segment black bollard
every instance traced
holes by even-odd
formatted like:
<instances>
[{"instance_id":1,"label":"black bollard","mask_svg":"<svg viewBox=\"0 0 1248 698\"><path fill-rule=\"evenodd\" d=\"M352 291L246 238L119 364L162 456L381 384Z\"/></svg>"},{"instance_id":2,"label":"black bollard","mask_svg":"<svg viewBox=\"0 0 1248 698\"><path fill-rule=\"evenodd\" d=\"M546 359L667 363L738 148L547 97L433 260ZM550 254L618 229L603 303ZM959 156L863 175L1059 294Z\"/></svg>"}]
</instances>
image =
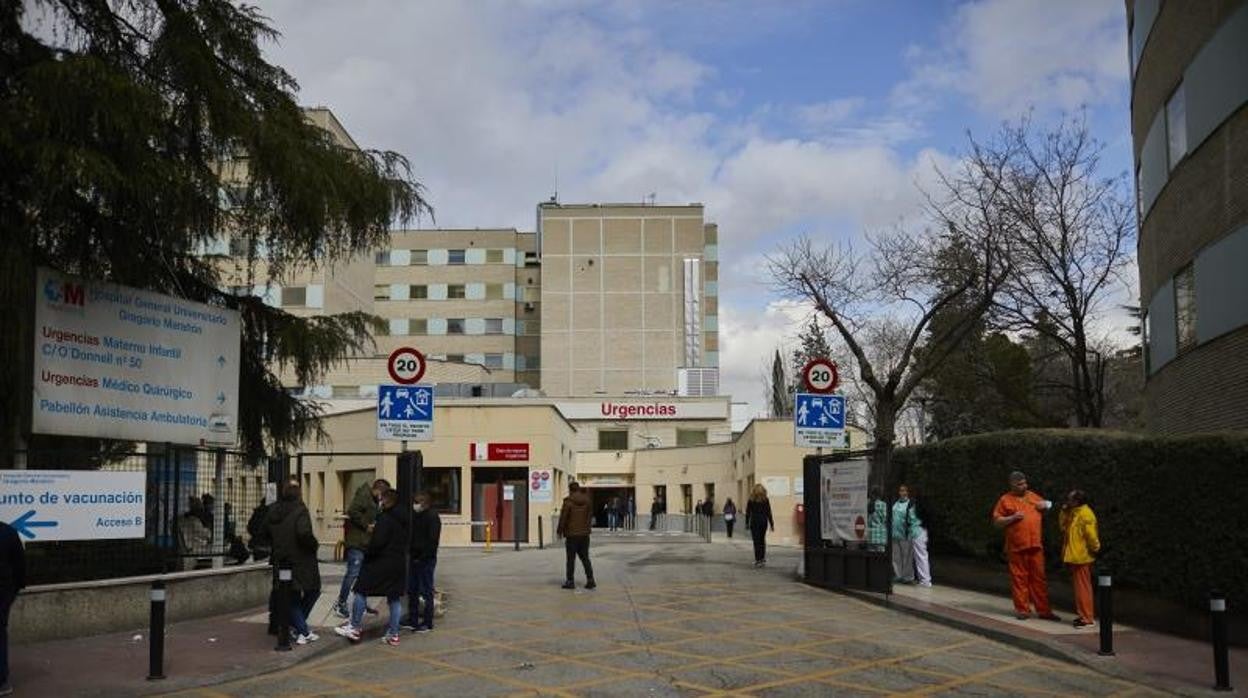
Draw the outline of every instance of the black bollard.
<instances>
[{"instance_id":1,"label":"black bollard","mask_svg":"<svg viewBox=\"0 0 1248 698\"><path fill-rule=\"evenodd\" d=\"M544 542L543 523L544 517L538 516L538 527L539 549L540 550L544 549Z\"/></svg>"},{"instance_id":2,"label":"black bollard","mask_svg":"<svg viewBox=\"0 0 1248 698\"><path fill-rule=\"evenodd\" d=\"M149 593L150 605L149 654L149 673L146 680L161 680L165 678L163 669L166 605L166 592L164 580L157 580L152 583Z\"/></svg>"},{"instance_id":3,"label":"black bollard","mask_svg":"<svg viewBox=\"0 0 1248 698\"><path fill-rule=\"evenodd\" d=\"M1108 574L1098 575L1097 619L1099 623L1100 641L1100 648L1098 652L1099 656L1114 656L1113 643L1112 579Z\"/></svg>"},{"instance_id":4,"label":"black bollard","mask_svg":"<svg viewBox=\"0 0 1248 698\"><path fill-rule=\"evenodd\" d=\"M1222 592L1214 590L1210 594L1211 629L1214 657L1215 679L1215 691L1228 691L1232 690L1230 683L1228 647L1228 632L1226 620L1226 603L1225 596Z\"/></svg>"},{"instance_id":5,"label":"black bollard","mask_svg":"<svg viewBox=\"0 0 1248 698\"><path fill-rule=\"evenodd\" d=\"M292 596L293 574L290 562L281 562L278 568L277 592L275 602L276 606L275 610L276 614L278 641L274 651L292 651L290 633L290 619L292 607Z\"/></svg>"}]
</instances>

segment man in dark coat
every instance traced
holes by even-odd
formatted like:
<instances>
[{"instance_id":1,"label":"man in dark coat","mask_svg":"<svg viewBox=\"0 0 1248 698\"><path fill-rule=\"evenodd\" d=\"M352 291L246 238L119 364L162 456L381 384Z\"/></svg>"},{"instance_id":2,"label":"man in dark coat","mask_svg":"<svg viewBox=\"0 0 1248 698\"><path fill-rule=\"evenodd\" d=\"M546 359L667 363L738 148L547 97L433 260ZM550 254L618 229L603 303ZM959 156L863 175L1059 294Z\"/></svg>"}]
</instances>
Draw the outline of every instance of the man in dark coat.
<instances>
[{"instance_id":1,"label":"man in dark coat","mask_svg":"<svg viewBox=\"0 0 1248 698\"><path fill-rule=\"evenodd\" d=\"M385 596L389 609L388 625L384 641L393 646L399 645L399 633L402 610L402 597L406 588L406 556L408 549L408 527L407 514L397 507L398 492L389 488L381 495L382 513L377 518L365 553L361 570L355 585L355 592L350 621L334 630L354 642L360 640L363 617L367 608L367 596Z\"/></svg>"},{"instance_id":2,"label":"man in dark coat","mask_svg":"<svg viewBox=\"0 0 1248 698\"><path fill-rule=\"evenodd\" d=\"M575 561L579 556L587 578L585 589L597 588L592 567L589 557L589 545L593 514L591 499L575 480L569 484L570 494L563 501L556 533L565 538L566 558L566 581L561 588L568 589L575 589L574 577Z\"/></svg>"},{"instance_id":3,"label":"man in dark coat","mask_svg":"<svg viewBox=\"0 0 1248 698\"><path fill-rule=\"evenodd\" d=\"M317 555L319 544L313 532L309 511L301 499L301 490L298 484L292 483L287 485L280 500L269 508L266 522L273 548L272 555L276 568L287 564L291 566L295 592L291 610L291 626L296 636L296 642L301 645L318 640L318 636L308 628L307 619L320 595L321 585Z\"/></svg>"},{"instance_id":4,"label":"man in dark coat","mask_svg":"<svg viewBox=\"0 0 1248 698\"><path fill-rule=\"evenodd\" d=\"M0 695L10 695L13 691L9 682L8 647L8 621L11 608L19 592L25 585L25 568L24 549L16 531L6 523L0 521Z\"/></svg>"},{"instance_id":5,"label":"man in dark coat","mask_svg":"<svg viewBox=\"0 0 1248 698\"><path fill-rule=\"evenodd\" d=\"M441 523L439 515L432 507L432 498L427 491L416 495L413 510L411 545L411 565L408 592L408 618L405 624L416 632L427 632L433 630L434 610L434 575L440 541Z\"/></svg>"}]
</instances>

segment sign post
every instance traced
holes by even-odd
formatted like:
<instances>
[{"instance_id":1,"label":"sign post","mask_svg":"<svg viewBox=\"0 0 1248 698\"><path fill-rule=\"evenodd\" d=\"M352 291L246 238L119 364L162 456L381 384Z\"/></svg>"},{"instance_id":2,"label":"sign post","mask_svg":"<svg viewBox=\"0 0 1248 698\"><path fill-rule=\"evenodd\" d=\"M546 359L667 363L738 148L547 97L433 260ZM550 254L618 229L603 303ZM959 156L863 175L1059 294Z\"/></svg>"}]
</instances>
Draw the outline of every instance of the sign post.
<instances>
[{"instance_id":1,"label":"sign post","mask_svg":"<svg viewBox=\"0 0 1248 698\"><path fill-rule=\"evenodd\" d=\"M427 364L423 353L411 347L400 347L390 354L387 364L388 375L399 385L382 385L378 387L378 405L377 410L378 440L401 441L401 451L407 451L407 440L431 441L433 436L434 395L432 385L416 385L426 372Z\"/></svg>"}]
</instances>

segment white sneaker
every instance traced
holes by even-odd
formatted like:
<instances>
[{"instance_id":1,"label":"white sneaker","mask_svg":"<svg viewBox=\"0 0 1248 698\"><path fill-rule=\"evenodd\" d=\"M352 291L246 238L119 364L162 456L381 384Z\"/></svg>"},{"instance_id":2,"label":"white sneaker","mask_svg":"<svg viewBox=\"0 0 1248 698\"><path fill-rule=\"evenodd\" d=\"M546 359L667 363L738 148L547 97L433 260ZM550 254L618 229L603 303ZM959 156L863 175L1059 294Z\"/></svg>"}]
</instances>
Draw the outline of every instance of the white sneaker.
<instances>
[{"instance_id":1,"label":"white sneaker","mask_svg":"<svg viewBox=\"0 0 1248 698\"><path fill-rule=\"evenodd\" d=\"M918 586L926 588L928 588L932 587L932 583L929 581L920 581L922 582L918 582Z\"/></svg>"},{"instance_id":2,"label":"white sneaker","mask_svg":"<svg viewBox=\"0 0 1248 698\"><path fill-rule=\"evenodd\" d=\"M310 641L307 635L299 634L295 640L295 643L302 646L308 644Z\"/></svg>"},{"instance_id":3,"label":"white sneaker","mask_svg":"<svg viewBox=\"0 0 1248 698\"><path fill-rule=\"evenodd\" d=\"M320 636L315 632L309 631L305 636L308 642L315 642L319 640Z\"/></svg>"},{"instance_id":4,"label":"white sneaker","mask_svg":"<svg viewBox=\"0 0 1248 698\"><path fill-rule=\"evenodd\" d=\"M361 637L359 629L354 628L350 623L335 627L335 633L352 641L353 642L358 642Z\"/></svg>"}]
</instances>

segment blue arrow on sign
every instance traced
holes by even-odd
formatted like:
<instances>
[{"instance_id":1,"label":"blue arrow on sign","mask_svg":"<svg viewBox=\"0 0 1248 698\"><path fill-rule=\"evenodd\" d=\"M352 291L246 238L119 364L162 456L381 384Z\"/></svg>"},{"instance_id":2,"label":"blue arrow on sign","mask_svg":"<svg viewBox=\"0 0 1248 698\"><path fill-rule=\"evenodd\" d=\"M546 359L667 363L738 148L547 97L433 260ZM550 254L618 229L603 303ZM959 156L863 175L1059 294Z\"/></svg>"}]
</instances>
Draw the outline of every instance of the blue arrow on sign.
<instances>
[{"instance_id":1,"label":"blue arrow on sign","mask_svg":"<svg viewBox=\"0 0 1248 698\"><path fill-rule=\"evenodd\" d=\"M218 362L220 368L224 368L226 361L225 357L223 355L219 355L217 362Z\"/></svg>"},{"instance_id":2,"label":"blue arrow on sign","mask_svg":"<svg viewBox=\"0 0 1248 698\"><path fill-rule=\"evenodd\" d=\"M36 539L35 531L30 530L34 528L57 527L59 522L53 521L37 521L31 520L35 514L35 510L30 510L9 524L18 532L18 533L30 539Z\"/></svg>"}]
</instances>

